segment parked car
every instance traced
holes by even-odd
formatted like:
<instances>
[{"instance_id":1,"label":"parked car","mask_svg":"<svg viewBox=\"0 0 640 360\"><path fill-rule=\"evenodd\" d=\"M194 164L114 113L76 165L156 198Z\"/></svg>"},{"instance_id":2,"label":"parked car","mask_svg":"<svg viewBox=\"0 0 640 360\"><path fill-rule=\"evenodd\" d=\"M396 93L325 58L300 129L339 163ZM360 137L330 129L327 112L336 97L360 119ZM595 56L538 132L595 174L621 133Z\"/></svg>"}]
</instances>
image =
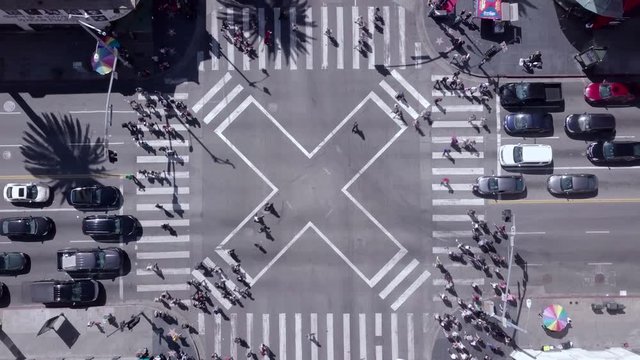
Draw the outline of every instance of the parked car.
<instances>
[{"instance_id":1,"label":"parked car","mask_svg":"<svg viewBox=\"0 0 640 360\"><path fill-rule=\"evenodd\" d=\"M35 238L44 237L50 234L54 227L54 223L52 219L48 217L37 216L37 217L30 216L28 217L16 217L0 219L0 235L6 236L10 238Z\"/></svg>"},{"instance_id":2,"label":"parked car","mask_svg":"<svg viewBox=\"0 0 640 360\"><path fill-rule=\"evenodd\" d=\"M533 167L546 166L551 164L553 160L551 146L542 144L518 144L516 145L502 145L499 149L499 161L502 167Z\"/></svg>"},{"instance_id":3,"label":"parked car","mask_svg":"<svg viewBox=\"0 0 640 360\"><path fill-rule=\"evenodd\" d=\"M32 302L43 303L49 305L70 305L89 304L95 302L99 295L99 283L91 279L79 279L77 280L45 280L32 282L30 288Z\"/></svg>"},{"instance_id":4,"label":"parked car","mask_svg":"<svg viewBox=\"0 0 640 360\"><path fill-rule=\"evenodd\" d=\"M25 253L19 252L2 252L0 255L0 274L13 274L18 273L24 270L27 265L27 257Z\"/></svg>"},{"instance_id":5,"label":"parked car","mask_svg":"<svg viewBox=\"0 0 640 360\"><path fill-rule=\"evenodd\" d=\"M500 103L506 110L513 111L520 111L526 109L555 109L564 107L564 102L562 94L562 83L523 82L519 83L506 83L500 86L498 92L500 96Z\"/></svg>"},{"instance_id":6,"label":"parked car","mask_svg":"<svg viewBox=\"0 0 640 360\"><path fill-rule=\"evenodd\" d=\"M82 224L82 230L85 235L97 237L129 236L133 235L139 230L140 226L139 222L135 217L128 215L92 215L84 218Z\"/></svg>"},{"instance_id":7,"label":"parked car","mask_svg":"<svg viewBox=\"0 0 640 360\"><path fill-rule=\"evenodd\" d=\"M112 208L117 206L122 198L120 192L116 187L96 185L97 186L84 187L80 187L72 189L68 199L69 204L77 208Z\"/></svg>"},{"instance_id":8,"label":"parked car","mask_svg":"<svg viewBox=\"0 0 640 360\"><path fill-rule=\"evenodd\" d=\"M473 191L480 195L490 196L503 195L515 195L525 193L526 188L523 176L482 176L477 178L475 183L473 186Z\"/></svg>"},{"instance_id":9,"label":"parked car","mask_svg":"<svg viewBox=\"0 0 640 360\"><path fill-rule=\"evenodd\" d=\"M535 113L514 113L508 114L504 117L503 126L506 133L512 136L539 136L550 135L554 131L552 114L546 113Z\"/></svg>"},{"instance_id":10,"label":"parked car","mask_svg":"<svg viewBox=\"0 0 640 360\"><path fill-rule=\"evenodd\" d=\"M587 158L594 163L609 163L639 161L640 159L640 142L605 141L607 142L598 142L590 144L587 149Z\"/></svg>"},{"instance_id":11,"label":"parked car","mask_svg":"<svg viewBox=\"0 0 640 360\"><path fill-rule=\"evenodd\" d=\"M562 175L552 175L547 180L547 188L550 193L556 195L572 195L590 193L595 193L598 188L598 180L596 176L592 174L564 174Z\"/></svg>"},{"instance_id":12,"label":"parked car","mask_svg":"<svg viewBox=\"0 0 640 360\"><path fill-rule=\"evenodd\" d=\"M45 185L33 183L26 183L22 184L16 183L10 183L5 186L3 194L6 201L13 203L39 203L46 202L50 196L50 188Z\"/></svg>"},{"instance_id":13,"label":"parked car","mask_svg":"<svg viewBox=\"0 0 640 360\"><path fill-rule=\"evenodd\" d=\"M57 267L58 271L65 271L69 273L115 273L119 272L123 265L124 261L124 250L115 247L109 248L71 249L65 249L57 251Z\"/></svg>"},{"instance_id":14,"label":"parked car","mask_svg":"<svg viewBox=\"0 0 640 360\"><path fill-rule=\"evenodd\" d=\"M638 97L640 93L638 84L615 82L608 82L604 81L597 83L592 83L586 86L584 92L585 101L591 105L599 105L603 106L608 105L632 105L638 101Z\"/></svg>"},{"instance_id":15,"label":"parked car","mask_svg":"<svg viewBox=\"0 0 640 360\"><path fill-rule=\"evenodd\" d=\"M583 135L603 137L609 138L614 136L616 123L613 115L605 113L585 113L581 114L572 114L567 116L565 120L565 129L567 133L575 135Z\"/></svg>"}]
</instances>

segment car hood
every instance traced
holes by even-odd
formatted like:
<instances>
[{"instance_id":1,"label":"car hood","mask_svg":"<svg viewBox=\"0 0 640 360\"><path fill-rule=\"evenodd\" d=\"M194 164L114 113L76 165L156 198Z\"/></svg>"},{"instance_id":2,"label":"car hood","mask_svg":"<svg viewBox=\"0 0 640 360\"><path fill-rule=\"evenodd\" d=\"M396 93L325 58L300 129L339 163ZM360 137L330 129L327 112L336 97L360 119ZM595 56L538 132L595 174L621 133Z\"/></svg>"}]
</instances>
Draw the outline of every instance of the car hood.
<instances>
[{"instance_id":1,"label":"car hood","mask_svg":"<svg viewBox=\"0 0 640 360\"><path fill-rule=\"evenodd\" d=\"M552 176L547 180L548 187L551 191L556 192L562 192L561 185L561 176Z\"/></svg>"},{"instance_id":2,"label":"car hood","mask_svg":"<svg viewBox=\"0 0 640 360\"><path fill-rule=\"evenodd\" d=\"M5 269L8 270L20 270L24 268L25 264L25 258L23 254L21 253L8 253L6 257L5 258Z\"/></svg>"},{"instance_id":3,"label":"car hood","mask_svg":"<svg viewBox=\"0 0 640 360\"><path fill-rule=\"evenodd\" d=\"M118 190L112 187L104 187L97 190L100 195L99 195L102 205L113 205L117 204L119 196L118 195Z\"/></svg>"},{"instance_id":4,"label":"car hood","mask_svg":"<svg viewBox=\"0 0 640 360\"><path fill-rule=\"evenodd\" d=\"M580 116L579 114L574 114L567 116L565 121L565 125L567 129L573 132L576 132L581 131L579 124L579 120Z\"/></svg>"},{"instance_id":5,"label":"car hood","mask_svg":"<svg viewBox=\"0 0 640 360\"><path fill-rule=\"evenodd\" d=\"M597 83L590 83L585 89L584 93L585 97L586 97L593 100L599 100L601 99L599 89L599 84Z\"/></svg>"},{"instance_id":6,"label":"car hood","mask_svg":"<svg viewBox=\"0 0 640 360\"><path fill-rule=\"evenodd\" d=\"M514 164L514 151L515 145L503 145L500 151L500 159L503 164Z\"/></svg>"},{"instance_id":7,"label":"car hood","mask_svg":"<svg viewBox=\"0 0 640 360\"><path fill-rule=\"evenodd\" d=\"M593 143L588 147L587 151L589 155L593 158L602 159L604 155L603 152L603 143Z\"/></svg>"}]
</instances>

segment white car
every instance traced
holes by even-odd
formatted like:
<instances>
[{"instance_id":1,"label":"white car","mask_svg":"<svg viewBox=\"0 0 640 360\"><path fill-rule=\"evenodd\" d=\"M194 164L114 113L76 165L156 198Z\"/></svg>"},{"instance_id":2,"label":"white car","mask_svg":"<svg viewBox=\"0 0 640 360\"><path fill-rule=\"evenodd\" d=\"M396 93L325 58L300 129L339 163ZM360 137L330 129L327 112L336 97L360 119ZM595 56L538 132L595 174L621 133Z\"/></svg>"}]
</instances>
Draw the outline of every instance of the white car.
<instances>
[{"instance_id":1,"label":"white car","mask_svg":"<svg viewBox=\"0 0 640 360\"><path fill-rule=\"evenodd\" d=\"M3 194L4 198L9 202L16 203L38 203L45 202L49 199L50 193L50 189L48 186L34 183L21 184L13 183L5 186Z\"/></svg>"},{"instance_id":2,"label":"white car","mask_svg":"<svg viewBox=\"0 0 640 360\"><path fill-rule=\"evenodd\" d=\"M531 167L546 166L551 164L553 159L551 146L540 144L519 144L515 145L504 145L499 148L499 160L502 167Z\"/></svg>"}]
</instances>

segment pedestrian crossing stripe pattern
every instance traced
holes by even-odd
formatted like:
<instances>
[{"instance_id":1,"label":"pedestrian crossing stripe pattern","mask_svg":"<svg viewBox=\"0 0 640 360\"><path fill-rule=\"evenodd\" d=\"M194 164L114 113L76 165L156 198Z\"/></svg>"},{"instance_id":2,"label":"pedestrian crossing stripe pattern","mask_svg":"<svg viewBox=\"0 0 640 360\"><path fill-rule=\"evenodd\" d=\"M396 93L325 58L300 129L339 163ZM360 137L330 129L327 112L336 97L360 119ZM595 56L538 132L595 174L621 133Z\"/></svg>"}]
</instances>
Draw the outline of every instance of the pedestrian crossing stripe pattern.
<instances>
[{"instance_id":1,"label":"pedestrian crossing stripe pattern","mask_svg":"<svg viewBox=\"0 0 640 360\"><path fill-rule=\"evenodd\" d=\"M416 360L429 358L432 344L428 340L436 326L430 313L416 314L412 313L400 314L394 312L389 314L377 313L345 313L341 314L327 313L264 313L260 314L248 313L230 313L226 319L221 315L214 315L211 346L213 351L225 359L228 355L235 359L244 358L249 350L257 354L261 344L266 344L274 357L283 360L315 360L319 359L334 360L346 360L373 359L377 360L396 359ZM238 336L246 342L247 348L232 341ZM268 355L260 358L268 359ZM381 343L380 338L386 339Z\"/></svg>"},{"instance_id":2,"label":"pedestrian crossing stripe pattern","mask_svg":"<svg viewBox=\"0 0 640 360\"><path fill-rule=\"evenodd\" d=\"M380 6L384 24L374 22L374 7L354 6L350 7L338 6L307 7L302 11L296 8L266 8L260 7L252 11L248 8L238 9L220 8L207 19L207 26L213 39L210 51L211 59L205 61L205 55L203 51L198 52L197 57L199 72L225 70L230 71L240 69L244 71L271 68L275 70L312 70L319 65L320 69L374 69L379 63L388 66L396 63L401 70L408 66L421 67L419 60L423 57L421 43L407 44L406 34L407 28L406 20L407 12L403 6ZM231 41L225 38L221 30L223 19L232 25L242 25L244 37L249 40L256 53L257 59L251 59L250 55L240 52ZM368 31L364 37L365 41L362 52L357 49L360 38L360 28L354 21L362 15ZM264 42L267 30L271 31L270 38L273 46L266 46ZM331 39L323 33L328 27L333 34ZM256 28L251 30L251 18L257 20ZM291 18L295 20L299 29L293 30ZM321 24L316 26L308 24Z\"/></svg>"}]
</instances>

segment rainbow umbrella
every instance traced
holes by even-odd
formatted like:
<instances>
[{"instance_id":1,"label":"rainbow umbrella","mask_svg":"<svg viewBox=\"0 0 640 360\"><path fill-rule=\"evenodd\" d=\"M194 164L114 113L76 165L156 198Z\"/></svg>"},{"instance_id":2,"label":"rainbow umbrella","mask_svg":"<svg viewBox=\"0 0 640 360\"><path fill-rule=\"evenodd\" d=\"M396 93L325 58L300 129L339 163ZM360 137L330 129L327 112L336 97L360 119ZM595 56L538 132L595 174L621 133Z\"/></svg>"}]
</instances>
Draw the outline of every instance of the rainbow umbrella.
<instances>
[{"instance_id":1,"label":"rainbow umbrella","mask_svg":"<svg viewBox=\"0 0 640 360\"><path fill-rule=\"evenodd\" d=\"M103 42L108 46L112 48L120 48L120 44L118 40L110 36L105 36L103 37L102 38ZM100 47L103 45L99 44Z\"/></svg>"},{"instance_id":2,"label":"rainbow umbrella","mask_svg":"<svg viewBox=\"0 0 640 360\"><path fill-rule=\"evenodd\" d=\"M568 322L568 316L566 310L560 305L550 305L544 309L542 314L544 327L552 331L561 331L567 326Z\"/></svg>"},{"instance_id":3,"label":"rainbow umbrella","mask_svg":"<svg viewBox=\"0 0 640 360\"><path fill-rule=\"evenodd\" d=\"M115 58L111 52L107 49L98 45L93 55L91 63L94 70L98 73L102 75L108 74L112 71L114 66Z\"/></svg>"}]
</instances>

